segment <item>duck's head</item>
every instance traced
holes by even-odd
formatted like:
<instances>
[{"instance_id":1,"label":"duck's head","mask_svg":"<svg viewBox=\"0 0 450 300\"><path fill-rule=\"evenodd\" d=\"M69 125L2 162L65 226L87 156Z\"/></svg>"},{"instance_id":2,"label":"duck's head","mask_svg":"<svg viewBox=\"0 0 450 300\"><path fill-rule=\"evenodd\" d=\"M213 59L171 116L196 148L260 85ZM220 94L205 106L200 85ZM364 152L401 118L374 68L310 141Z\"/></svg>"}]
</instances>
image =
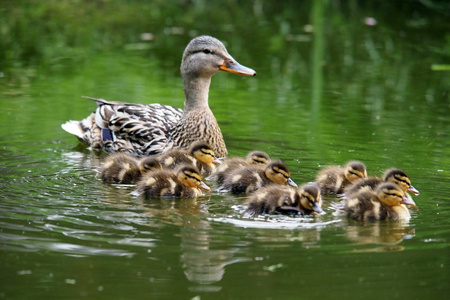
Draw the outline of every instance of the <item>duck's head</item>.
<instances>
[{"instance_id":1,"label":"duck's head","mask_svg":"<svg viewBox=\"0 0 450 300\"><path fill-rule=\"evenodd\" d=\"M154 171L161 170L163 169L161 164L156 158L152 157L145 157L140 160L139 165L140 172L143 174L150 171Z\"/></svg>"},{"instance_id":2,"label":"duck's head","mask_svg":"<svg viewBox=\"0 0 450 300\"><path fill-rule=\"evenodd\" d=\"M387 182L380 185L375 191L375 193L381 202L391 207L398 206L402 204L415 206L414 201L410 197L406 197L404 191L396 184L391 182Z\"/></svg>"},{"instance_id":3,"label":"duck's head","mask_svg":"<svg viewBox=\"0 0 450 300\"><path fill-rule=\"evenodd\" d=\"M209 144L205 142L194 142L190 147L190 151L193 156L199 161L204 163L208 165L213 164L221 164L221 161L217 158L215 156L214 152Z\"/></svg>"},{"instance_id":4,"label":"duck's head","mask_svg":"<svg viewBox=\"0 0 450 300\"><path fill-rule=\"evenodd\" d=\"M266 165L271 161L269 155L266 153L262 151L254 150L256 151L251 151L246 157L246 161L251 165L261 166L262 165Z\"/></svg>"},{"instance_id":5,"label":"duck's head","mask_svg":"<svg viewBox=\"0 0 450 300\"><path fill-rule=\"evenodd\" d=\"M265 169L265 173L266 177L272 181L281 185L286 184L290 185L294 187L298 187L297 186L294 181L290 178L290 172L287 166L282 162L278 160L272 162L267 165Z\"/></svg>"},{"instance_id":6,"label":"duck's head","mask_svg":"<svg viewBox=\"0 0 450 300\"><path fill-rule=\"evenodd\" d=\"M413 193L417 195L419 195L419 191L411 185L411 181L409 177L403 170L397 169L390 169L385 172L385 173L383 177L385 181L392 182L393 182L400 186L400 187L404 192L408 191Z\"/></svg>"},{"instance_id":7,"label":"duck's head","mask_svg":"<svg viewBox=\"0 0 450 300\"><path fill-rule=\"evenodd\" d=\"M322 200L319 187L315 184L309 183L311 184L305 184L301 186L300 187L297 191L296 193L299 198L299 203L302 208L308 210L312 211L315 213L320 214L324 212L321 208L322 204Z\"/></svg>"},{"instance_id":8,"label":"duck's head","mask_svg":"<svg viewBox=\"0 0 450 300\"><path fill-rule=\"evenodd\" d=\"M346 164L345 169L345 178L349 181L353 183L355 183L365 178L367 178L367 172L366 167L362 162L356 161L351 161Z\"/></svg>"},{"instance_id":9,"label":"duck's head","mask_svg":"<svg viewBox=\"0 0 450 300\"><path fill-rule=\"evenodd\" d=\"M188 187L194 188L198 188L203 189L208 191L212 190L202 181L202 177L200 172L196 167L188 165L187 166L186 164L179 167L176 173L177 178L179 182Z\"/></svg>"},{"instance_id":10,"label":"duck's head","mask_svg":"<svg viewBox=\"0 0 450 300\"><path fill-rule=\"evenodd\" d=\"M243 75L255 76L256 72L249 68L241 65L230 55L222 42L213 37L204 35L205 36L199 36L191 40L184 51L181 66L181 73L183 77L210 77L219 71L223 71Z\"/></svg>"}]
</instances>

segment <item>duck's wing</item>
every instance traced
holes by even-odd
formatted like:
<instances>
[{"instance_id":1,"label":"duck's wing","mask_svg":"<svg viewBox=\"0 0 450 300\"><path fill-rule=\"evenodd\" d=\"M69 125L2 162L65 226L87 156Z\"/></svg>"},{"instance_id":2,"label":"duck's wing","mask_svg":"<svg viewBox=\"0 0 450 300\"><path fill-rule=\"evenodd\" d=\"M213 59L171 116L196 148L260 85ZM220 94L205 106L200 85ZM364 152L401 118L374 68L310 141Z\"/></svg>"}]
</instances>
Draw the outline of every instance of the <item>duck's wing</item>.
<instances>
[{"instance_id":1,"label":"duck's wing","mask_svg":"<svg viewBox=\"0 0 450 300\"><path fill-rule=\"evenodd\" d=\"M106 152L128 152L139 155L149 155L159 153L166 145L170 130L180 120L183 110L166 105L156 104L151 104L147 105L108 101L103 99L84 97L97 102L97 108L95 113L84 120L80 121L70 121L62 125L63 129L75 135L84 142L93 147L99 148L98 143ZM100 133L100 139L97 134L93 140L85 133L89 131ZM85 121L89 118L89 122Z\"/></svg>"}]
</instances>

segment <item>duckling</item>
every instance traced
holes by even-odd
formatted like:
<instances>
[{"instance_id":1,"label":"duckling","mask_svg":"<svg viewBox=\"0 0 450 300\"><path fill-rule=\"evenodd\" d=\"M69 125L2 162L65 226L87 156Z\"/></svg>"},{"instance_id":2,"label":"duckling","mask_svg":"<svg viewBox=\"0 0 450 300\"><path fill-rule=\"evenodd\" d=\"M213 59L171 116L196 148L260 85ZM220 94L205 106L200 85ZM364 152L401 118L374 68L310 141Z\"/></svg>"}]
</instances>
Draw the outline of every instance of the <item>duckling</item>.
<instances>
[{"instance_id":1,"label":"duckling","mask_svg":"<svg viewBox=\"0 0 450 300\"><path fill-rule=\"evenodd\" d=\"M140 178L142 174L139 165L137 158L129 154L125 153L113 153L115 154L108 155L99 169L98 176L105 181L124 184L131 184L137 182Z\"/></svg>"},{"instance_id":2,"label":"duckling","mask_svg":"<svg viewBox=\"0 0 450 300\"><path fill-rule=\"evenodd\" d=\"M145 156L139 160L139 168L141 172L142 175L147 172L152 171L162 170L164 168L163 167L159 161L153 156Z\"/></svg>"},{"instance_id":3,"label":"duckling","mask_svg":"<svg viewBox=\"0 0 450 300\"><path fill-rule=\"evenodd\" d=\"M214 152L208 144L204 142L195 142L191 144L188 150L184 149L172 149L166 152L156 156L164 168L169 169L176 169L179 165L184 164L189 164L196 165L203 175L209 175L215 168L215 164L221 164L220 160L216 158Z\"/></svg>"},{"instance_id":4,"label":"duckling","mask_svg":"<svg viewBox=\"0 0 450 300\"><path fill-rule=\"evenodd\" d=\"M166 105L152 104L147 105L108 101L103 99L84 97L97 102L97 110L82 121L69 121L61 125L64 130L74 135L83 143L95 148L99 148L111 153L118 152L126 152L141 156L161 153L173 148L185 148L195 141L204 141L210 144L215 153L219 157L227 157L227 149L218 123L208 104L208 94L212 76L220 71L228 72L241 75L256 76L255 71L240 64L230 55L222 42L212 36L198 36L190 41L184 50L180 69L184 85L185 100L183 110Z\"/></svg>"},{"instance_id":5,"label":"duckling","mask_svg":"<svg viewBox=\"0 0 450 300\"><path fill-rule=\"evenodd\" d=\"M221 165L217 167L208 179L217 181L220 184L222 184L227 173L233 172L236 169L244 167L252 166L259 167L263 167L268 164L271 160L268 154L262 151L255 150L248 153L245 159L238 157L234 157L228 158L222 161Z\"/></svg>"},{"instance_id":6,"label":"duckling","mask_svg":"<svg viewBox=\"0 0 450 300\"><path fill-rule=\"evenodd\" d=\"M343 192L345 187L349 185L357 182L367 177L366 166L362 162L356 161L349 161L345 167L333 166L328 166L322 169L318 174L315 181L318 184L322 194L339 194Z\"/></svg>"},{"instance_id":7,"label":"duckling","mask_svg":"<svg viewBox=\"0 0 450 300\"><path fill-rule=\"evenodd\" d=\"M288 186L270 185L260 189L248 200L248 206L243 216L253 216L257 214L272 214L276 212L281 213L290 213L306 215L317 213L323 213L322 207L322 199L320 194L320 190L316 184L303 184L297 190Z\"/></svg>"},{"instance_id":8,"label":"duckling","mask_svg":"<svg viewBox=\"0 0 450 300\"><path fill-rule=\"evenodd\" d=\"M352 185L347 186L344 191L344 197L351 197L351 195L357 193L363 189L373 190L379 185L384 182L392 182L397 184L405 192L411 192L417 195L420 194L418 190L412 186L410 178L404 171L396 168L392 168L387 170L386 170L382 178L372 177L366 178ZM409 195L405 193L405 196L409 196Z\"/></svg>"},{"instance_id":9,"label":"duckling","mask_svg":"<svg viewBox=\"0 0 450 300\"><path fill-rule=\"evenodd\" d=\"M156 197L165 197L169 196L173 197L190 198L194 198L202 195L201 189L210 191L210 188L202 181L202 177L199 170L194 166L186 164L180 166L176 171L170 170L165 170L149 172L138 182L136 193L147 198Z\"/></svg>"},{"instance_id":10,"label":"duckling","mask_svg":"<svg viewBox=\"0 0 450 300\"><path fill-rule=\"evenodd\" d=\"M279 160L270 162L264 169L250 166L238 169L226 174L223 184L219 186L218 190L224 192L230 192L235 195L243 193L251 193L259 189L264 186L275 183L280 185L287 184L296 187L298 187L290 177L290 173L288 167Z\"/></svg>"},{"instance_id":11,"label":"duckling","mask_svg":"<svg viewBox=\"0 0 450 300\"><path fill-rule=\"evenodd\" d=\"M396 184L391 182L386 182L379 185L374 191L370 190L363 190L360 192L343 201L342 205L338 207L339 210L344 211L346 215L356 220L409 220L411 216L405 205L416 205L412 199L405 197L405 195L401 188Z\"/></svg>"},{"instance_id":12,"label":"duckling","mask_svg":"<svg viewBox=\"0 0 450 300\"><path fill-rule=\"evenodd\" d=\"M161 170L162 168L161 164L153 157L145 157L141 159L127 153L115 153L107 156L99 171L98 176L105 181L124 184L134 184L139 181L143 174L149 171Z\"/></svg>"}]
</instances>

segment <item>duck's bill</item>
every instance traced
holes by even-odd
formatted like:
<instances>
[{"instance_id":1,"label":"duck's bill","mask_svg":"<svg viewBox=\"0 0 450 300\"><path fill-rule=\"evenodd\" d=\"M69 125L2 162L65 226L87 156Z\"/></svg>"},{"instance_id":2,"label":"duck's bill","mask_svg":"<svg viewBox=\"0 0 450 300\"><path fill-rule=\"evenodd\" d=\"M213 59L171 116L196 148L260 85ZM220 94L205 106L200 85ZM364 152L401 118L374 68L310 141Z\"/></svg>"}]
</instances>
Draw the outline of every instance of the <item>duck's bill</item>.
<instances>
[{"instance_id":1,"label":"duck's bill","mask_svg":"<svg viewBox=\"0 0 450 300\"><path fill-rule=\"evenodd\" d=\"M415 195L419 195L420 194L418 190L411 185L410 186L408 189L408 191L415 194Z\"/></svg>"},{"instance_id":2,"label":"duck's bill","mask_svg":"<svg viewBox=\"0 0 450 300\"><path fill-rule=\"evenodd\" d=\"M324 213L324 212L319 205L318 202L315 202L313 206L313 211L318 214L320 214Z\"/></svg>"},{"instance_id":3,"label":"duck's bill","mask_svg":"<svg viewBox=\"0 0 450 300\"><path fill-rule=\"evenodd\" d=\"M211 191L210 187L206 185L203 181L201 181L199 187L199 188L207 191Z\"/></svg>"},{"instance_id":4,"label":"duck's bill","mask_svg":"<svg viewBox=\"0 0 450 300\"><path fill-rule=\"evenodd\" d=\"M226 59L225 62L218 68L222 71L228 72L241 75L255 76L256 72L252 69L239 64L237 61L232 58Z\"/></svg>"},{"instance_id":5,"label":"duck's bill","mask_svg":"<svg viewBox=\"0 0 450 300\"><path fill-rule=\"evenodd\" d=\"M213 158L215 159L211 162L214 164L220 164L223 162L218 158Z\"/></svg>"},{"instance_id":6,"label":"duck's bill","mask_svg":"<svg viewBox=\"0 0 450 300\"><path fill-rule=\"evenodd\" d=\"M291 186L296 187L298 187L298 185L290 178L289 177L286 183Z\"/></svg>"},{"instance_id":7,"label":"duck's bill","mask_svg":"<svg viewBox=\"0 0 450 300\"><path fill-rule=\"evenodd\" d=\"M416 204L411 198L407 197L402 197L402 202L400 203L407 205L416 206Z\"/></svg>"}]
</instances>

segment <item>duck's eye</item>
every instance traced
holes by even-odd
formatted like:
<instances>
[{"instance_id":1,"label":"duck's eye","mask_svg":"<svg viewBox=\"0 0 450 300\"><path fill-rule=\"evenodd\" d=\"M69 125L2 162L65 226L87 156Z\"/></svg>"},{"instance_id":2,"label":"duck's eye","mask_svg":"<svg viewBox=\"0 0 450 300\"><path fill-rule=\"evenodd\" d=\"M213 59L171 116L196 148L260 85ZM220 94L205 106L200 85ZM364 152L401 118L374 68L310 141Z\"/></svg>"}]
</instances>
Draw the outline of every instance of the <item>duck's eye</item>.
<instances>
[{"instance_id":1,"label":"duck's eye","mask_svg":"<svg viewBox=\"0 0 450 300\"><path fill-rule=\"evenodd\" d=\"M203 50L203 53L208 54L213 54L213 51L207 48Z\"/></svg>"}]
</instances>

